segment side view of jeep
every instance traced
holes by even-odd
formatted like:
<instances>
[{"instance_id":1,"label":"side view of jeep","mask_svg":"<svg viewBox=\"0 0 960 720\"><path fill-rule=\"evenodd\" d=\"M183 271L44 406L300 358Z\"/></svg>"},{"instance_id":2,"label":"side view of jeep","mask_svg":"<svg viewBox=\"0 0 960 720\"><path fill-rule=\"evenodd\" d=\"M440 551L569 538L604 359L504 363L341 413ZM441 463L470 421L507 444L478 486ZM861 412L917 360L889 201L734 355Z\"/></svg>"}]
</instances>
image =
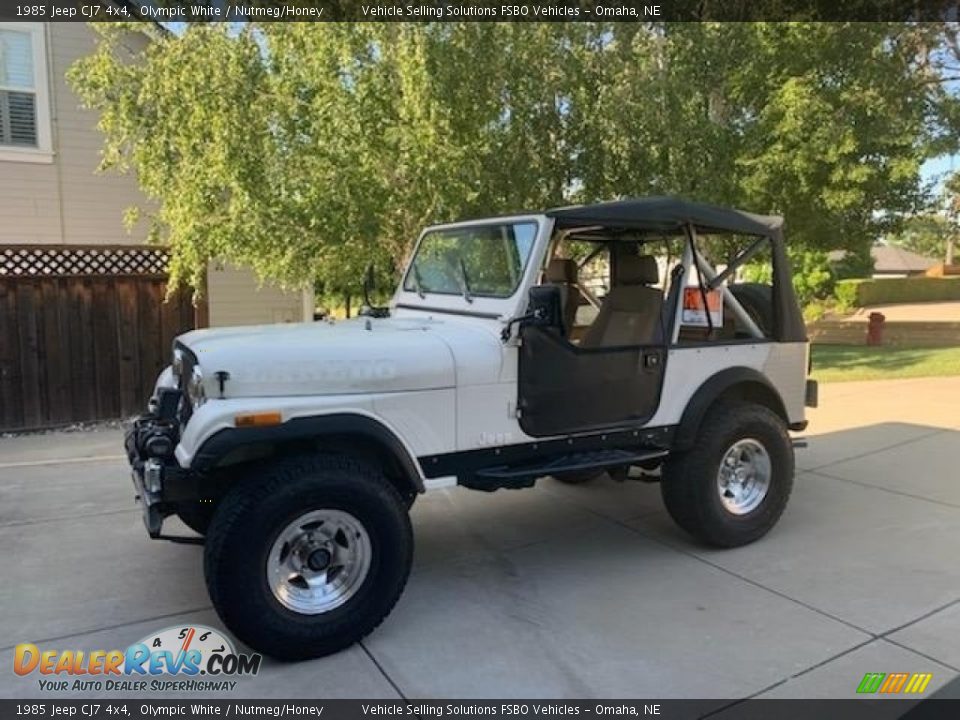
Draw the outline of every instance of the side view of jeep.
<instances>
[{"instance_id":1,"label":"side view of jeep","mask_svg":"<svg viewBox=\"0 0 960 720\"><path fill-rule=\"evenodd\" d=\"M621 481L640 472L659 480L666 509L679 526L701 543L737 547L765 536L784 512L795 473L791 431L806 428L805 406L816 405L816 384L809 379L809 347L791 279L780 218L656 196L434 226L423 231L388 308L369 308L347 321L197 330L176 338L171 364L159 377L147 411L126 434L126 449L148 534L161 538L164 520L173 514L204 538L204 572L212 603L226 627L253 649L284 660L328 655L356 642L382 623L400 597L411 569L413 538L409 510L420 493L454 484L485 491L531 487L540 479L584 483L605 473Z\"/></svg>"}]
</instances>

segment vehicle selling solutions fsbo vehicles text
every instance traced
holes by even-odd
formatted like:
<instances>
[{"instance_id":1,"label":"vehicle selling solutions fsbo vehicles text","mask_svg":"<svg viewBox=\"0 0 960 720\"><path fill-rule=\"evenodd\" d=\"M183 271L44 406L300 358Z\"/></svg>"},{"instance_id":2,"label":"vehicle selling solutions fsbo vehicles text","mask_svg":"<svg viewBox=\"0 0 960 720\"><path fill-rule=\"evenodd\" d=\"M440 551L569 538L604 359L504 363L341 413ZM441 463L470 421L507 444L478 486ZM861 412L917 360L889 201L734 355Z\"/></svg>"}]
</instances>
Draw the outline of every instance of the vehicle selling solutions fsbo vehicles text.
<instances>
[{"instance_id":1,"label":"vehicle selling solutions fsbo vehicles text","mask_svg":"<svg viewBox=\"0 0 960 720\"><path fill-rule=\"evenodd\" d=\"M549 5L506 4L498 7L475 7L471 5L449 4L439 6L410 4L403 6L360 5L362 17L381 19L430 19L434 20L451 19L476 19L487 18L492 20L524 18L537 18L551 20L570 20L582 17L581 9L576 7L556 7Z\"/></svg>"},{"instance_id":2,"label":"vehicle selling solutions fsbo vehicles text","mask_svg":"<svg viewBox=\"0 0 960 720\"><path fill-rule=\"evenodd\" d=\"M493 703L448 704L419 704L382 703L360 705L363 715L378 716L412 716L425 717L502 715L507 716L534 716L581 715L581 712L599 715L612 715L653 716L660 715L661 709L659 704L598 704L592 708L583 708L578 705L563 703L554 704L524 703L511 703L498 705Z\"/></svg>"}]
</instances>

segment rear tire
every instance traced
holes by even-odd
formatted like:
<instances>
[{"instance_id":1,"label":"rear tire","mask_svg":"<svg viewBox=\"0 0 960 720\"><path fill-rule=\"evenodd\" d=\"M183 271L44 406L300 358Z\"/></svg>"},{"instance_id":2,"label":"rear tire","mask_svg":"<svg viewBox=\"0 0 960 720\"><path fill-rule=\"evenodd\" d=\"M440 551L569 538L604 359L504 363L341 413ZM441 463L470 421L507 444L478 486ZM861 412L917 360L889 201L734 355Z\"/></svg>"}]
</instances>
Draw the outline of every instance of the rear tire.
<instances>
[{"instance_id":1,"label":"rear tire","mask_svg":"<svg viewBox=\"0 0 960 720\"><path fill-rule=\"evenodd\" d=\"M299 660L327 655L346 648L374 630L391 611L405 586L412 564L413 538L405 501L380 470L347 456L332 453L290 457L258 467L231 489L217 509L208 532L204 560L205 577L211 600L222 621L239 639L257 651L282 660Z\"/></svg>"},{"instance_id":2,"label":"rear tire","mask_svg":"<svg viewBox=\"0 0 960 720\"><path fill-rule=\"evenodd\" d=\"M793 448L784 421L768 408L755 404L720 404L711 407L703 419L692 450L670 456L663 466L661 491L668 512L679 526L702 542L719 547L735 547L750 543L765 535L776 523L784 510L792 489L794 470Z\"/></svg>"}]
</instances>

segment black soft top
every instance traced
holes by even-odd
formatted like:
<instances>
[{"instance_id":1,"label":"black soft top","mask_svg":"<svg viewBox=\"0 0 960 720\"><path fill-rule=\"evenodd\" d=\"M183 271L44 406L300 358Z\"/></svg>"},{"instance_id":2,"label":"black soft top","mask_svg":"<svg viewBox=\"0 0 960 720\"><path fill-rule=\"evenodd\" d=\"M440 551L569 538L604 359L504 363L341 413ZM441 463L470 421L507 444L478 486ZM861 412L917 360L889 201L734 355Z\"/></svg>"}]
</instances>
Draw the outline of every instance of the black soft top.
<instances>
[{"instance_id":1,"label":"black soft top","mask_svg":"<svg viewBox=\"0 0 960 720\"><path fill-rule=\"evenodd\" d=\"M554 219L558 228L580 227L592 225L599 225L659 232L676 232L689 225L702 232L736 233L780 238L784 220L778 216L759 215L739 210L664 196L645 197L594 204L556 208L546 211L546 215Z\"/></svg>"}]
</instances>

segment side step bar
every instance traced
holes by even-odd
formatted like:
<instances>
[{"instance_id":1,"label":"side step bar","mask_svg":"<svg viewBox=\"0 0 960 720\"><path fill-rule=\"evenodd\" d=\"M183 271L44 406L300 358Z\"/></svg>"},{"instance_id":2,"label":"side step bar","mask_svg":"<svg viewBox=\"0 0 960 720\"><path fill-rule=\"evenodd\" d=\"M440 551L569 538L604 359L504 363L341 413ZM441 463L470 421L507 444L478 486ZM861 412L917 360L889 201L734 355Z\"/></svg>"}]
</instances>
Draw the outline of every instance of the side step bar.
<instances>
[{"instance_id":1,"label":"side step bar","mask_svg":"<svg viewBox=\"0 0 960 720\"><path fill-rule=\"evenodd\" d=\"M644 461L659 459L669 455L668 450L658 449L633 450L617 449L610 449L568 454L555 457L544 463L495 466L479 470L471 475L459 478L459 484L468 488L490 492L502 488L521 488L533 486L538 477L568 472L638 464Z\"/></svg>"}]
</instances>

